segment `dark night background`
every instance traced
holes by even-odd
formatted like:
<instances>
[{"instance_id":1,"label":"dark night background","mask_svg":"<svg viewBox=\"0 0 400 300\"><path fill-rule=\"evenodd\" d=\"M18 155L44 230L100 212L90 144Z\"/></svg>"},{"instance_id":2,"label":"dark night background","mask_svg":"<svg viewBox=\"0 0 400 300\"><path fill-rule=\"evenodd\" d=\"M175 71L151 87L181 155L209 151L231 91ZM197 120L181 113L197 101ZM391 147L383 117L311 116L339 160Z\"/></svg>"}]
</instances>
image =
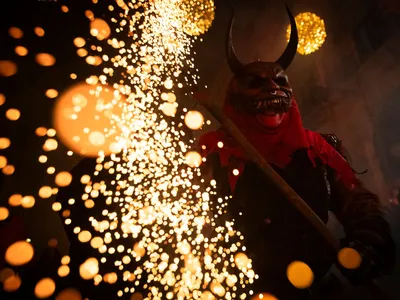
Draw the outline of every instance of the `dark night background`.
<instances>
[{"instance_id":1,"label":"dark night background","mask_svg":"<svg viewBox=\"0 0 400 300\"><path fill-rule=\"evenodd\" d=\"M306 127L324 133L333 132L341 138L350 155L353 168L358 171L369 170L361 178L370 189L379 195L388 212L396 241L400 242L400 211L397 196L400 185L400 52L400 0L293 0L283 1L261 0L216 0L216 17L212 28L203 36L204 42L196 45L196 64L202 78L201 86L207 85L211 97L219 102L223 100L226 87L231 76L225 60L224 41L231 10L235 7L236 19L234 31L234 42L238 56L245 62L257 59L271 61L279 57L286 44L285 33L288 22L284 4L288 4L294 15L307 11L315 13L325 21L327 33L326 42L320 50L308 56L297 55L288 72ZM68 75L76 72L79 81L93 74L101 74L101 69L87 65L83 59L77 56L73 38L80 36L90 42L89 21L84 14L86 9L92 10L96 17L107 19L104 14L110 13L104 7L115 2L102 0L96 5L87 0L62 1L54 0L16 0L3 3L0 9L0 60L13 60L18 66L18 73L10 78L0 77L0 92L6 96L6 103L0 107L0 136L10 137L13 146L6 150L0 150L16 167L15 175L5 176L0 191L0 205L5 205L9 196L14 193L32 194L52 180L51 176L45 176L45 166L37 162L44 139L35 136L35 129L40 126L51 128L51 113L54 100L45 96L46 89L53 88L62 91L75 82ZM46 248L48 239L56 238L61 252L68 253L68 242L59 216L51 209L52 199L37 199L35 206L30 209L13 211L14 214L23 216L29 236L39 253ZM62 151L47 154L56 170L70 170L82 159L78 156L68 157L60 153L68 150L62 147ZM400 299L400 267L398 264L392 276L380 279L378 283L396 299ZM34 54L47 51L56 57L57 63L51 68L40 67L34 60ZM21 110L21 119L13 123L4 117L5 110L13 107ZM8 29L13 26L21 28L25 35L19 41L8 36ZM17 56L13 49L18 45L26 46L29 52L25 57ZM37 26L42 27L46 33L44 37L37 37L32 30ZM354 289L356 299L369 299L360 289ZM64 14L60 8L62 4L68 6L69 12Z\"/></svg>"}]
</instances>

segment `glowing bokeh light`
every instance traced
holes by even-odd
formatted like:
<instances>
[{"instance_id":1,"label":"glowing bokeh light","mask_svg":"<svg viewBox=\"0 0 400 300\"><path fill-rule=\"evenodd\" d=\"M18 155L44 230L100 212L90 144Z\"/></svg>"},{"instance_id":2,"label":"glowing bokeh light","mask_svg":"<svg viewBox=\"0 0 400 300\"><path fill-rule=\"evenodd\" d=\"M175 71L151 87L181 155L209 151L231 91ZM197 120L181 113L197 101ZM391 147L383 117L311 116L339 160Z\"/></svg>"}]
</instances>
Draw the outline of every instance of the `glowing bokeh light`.
<instances>
[{"instance_id":1,"label":"glowing bokeh light","mask_svg":"<svg viewBox=\"0 0 400 300\"><path fill-rule=\"evenodd\" d=\"M17 109L11 108L7 110L5 115L6 115L7 118L12 121L15 121L19 119L21 115L20 111Z\"/></svg>"},{"instance_id":2,"label":"glowing bokeh light","mask_svg":"<svg viewBox=\"0 0 400 300\"><path fill-rule=\"evenodd\" d=\"M143 300L143 297L141 293L136 292L132 294L130 298L130 300Z\"/></svg>"},{"instance_id":3,"label":"glowing bokeh light","mask_svg":"<svg viewBox=\"0 0 400 300\"><path fill-rule=\"evenodd\" d=\"M65 265L69 264L71 259L70 258L69 256L63 256L61 260L61 264L64 265Z\"/></svg>"},{"instance_id":4,"label":"glowing bokeh light","mask_svg":"<svg viewBox=\"0 0 400 300\"><path fill-rule=\"evenodd\" d=\"M5 268L0 270L0 283L4 283L5 280L11 276L15 275L15 272L11 269L9 268Z\"/></svg>"},{"instance_id":5,"label":"glowing bokeh light","mask_svg":"<svg viewBox=\"0 0 400 300\"><path fill-rule=\"evenodd\" d=\"M50 54L46 53L40 53L36 55L35 58L36 61L39 65L47 67L52 66L56 63L56 61L55 57Z\"/></svg>"},{"instance_id":6,"label":"glowing bokeh light","mask_svg":"<svg viewBox=\"0 0 400 300\"><path fill-rule=\"evenodd\" d=\"M177 111L177 107L172 103L164 103L161 105L161 109L163 113L167 116L171 117L175 116L175 115Z\"/></svg>"},{"instance_id":7,"label":"glowing bokeh light","mask_svg":"<svg viewBox=\"0 0 400 300\"><path fill-rule=\"evenodd\" d=\"M16 27L11 27L8 32L10 36L16 39L21 39L23 36L23 32L20 28Z\"/></svg>"},{"instance_id":8,"label":"glowing bokeh light","mask_svg":"<svg viewBox=\"0 0 400 300\"><path fill-rule=\"evenodd\" d=\"M12 175L15 171L15 167L12 165L7 165L5 166L4 166L2 170L3 174L8 175Z\"/></svg>"},{"instance_id":9,"label":"glowing bokeh light","mask_svg":"<svg viewBox=\"0 0 400 300\"><path fill-rule=\"evenodd\" d=\"M35 27L34 30L34 32L37 36L42 37L45 35L45 32L43 28L39 27Z\"/></svg>"},{"instance_id":10,"label":"glowing bokeh light","mask_svg":"<svg viewBox=\"0 0 400 300\"><path fill-rule=\"evenodd\" d=\"M15 53L20 56L26 56L28 53L28 49L25 47L21 46L17 46L15 49Z\"/></svg>"},{"instance_id":11,"label":"glowing bokeh light","mask_svg":"<svg viewBox=\"0 0 400 300\"><path fill-rule=\"evenodd\" d=\"M258 294L252 297L251 300L277 300L279 299L271 294L267 293L261 293L259 294Z\"/></svg>"},{"instance_id":12,"label":"glowing bokeh light","mask_svg":"<svg viewBox=\"0 0 400 300\"><path fill-rule=\"evenodd\" d=\"M32 196L24 196L21 201L21 206L25 208L31 208L35 205L35 201L36 202L34 197Z\"/></svg>"},{"instance_id":13,"label":"glowing bokeh light","mask_svg":"<svg viewBox=\"0 0 400 300\"><path fill-rule=\"evenodd\" d=\"M43 147L42 147L44 151L53 151L57 149L58 145L58 144L57 140L53 139L54 138L50 138L48 139L47 139L43 145Z\"/></svg>"},{"instance_id":14,"label":"glowing bokeh light","mask_svg":"<svg viewBox=\"0 0 400 300\"><path fill-rule=\"evenodd\" d=\"M324 22L321 18L314 14L309 12L298 14L295 18L298 31L298 35L299 39L297 52L303 55L307 55L312 53L318 50L323 44L327 36ZM288 42L289 41L291 29L291 25L288 25L286 36Z\"/></svg>"},{"instance_id":15,"label":"glowing bokeh light","mask_svg":"<svg viewBox=\"0 0 400 300\"><path fill-rule=\"evenodd\" d=\"M186 159L186 164L190 167L194 168L199 167L202 161L202 157L201 156L198 152L194 151L191 151L187 153L185 157Z\"/></svg>"},{"instance_id":16,"label":"glowing bokeh light","mask_svg":"<svg viewBox=\"0 0 400 300\"><path fill-rule=\"evenodd\" d=\"M41 137L46 135L47 131L47 129L43 127L38 127L35 131L35 133L36 135Z\"/></svg>"},{"instance_id":17,"label":"glowing bokeh light","mask_svg":"<svg viewBox=\"0 0 400 300\"><path fill-rule=\"evenodd\" d=\"M311 269L308 265L303 262L297 261L293 261L295 262L290 263L288 267L287 268L287 277L288 279L293 285L294 286L299 289L305 289L311 286L313 282L314 278L314 275Z\"/></svg>"},{"instance_id":18,"label":"glowing bokeh light","mask_svg":"<svg viewBox=\"0 0 400 300\"><path fill-rule=\"evenodd\" d=\"M67 288L62 291L56 296L55 300L82 300L82 297L79 291L75 289L71 288Z\"/></svg>"},{"instance_id":19,"label":"glowing bokeh light","mask_svg":"<svg viewBox=\"0 0 400 300\"><path fill-rule=\"evenodd\" d=\"M201 128L204 122L204 118L201 112L193 110L187 112L184 120L187 127L193 130L197 130Z\"/></svg>"},{"instance_id":20,"label":"glowing bokeh light","mask_svg":"<svg viewBox=\"0 0 400 300\"><path fill-rule=\"evenodd\" d=\"M60 277L64 277L68 276L70 272L70 268L68 266L64 265L63 265L59 267L57 272Z\"/></svg>"},{"instance_id":21,"label":"glowing bokeh light","mask_svg":"<svg viewBox=\"0 0 400 300\"><path fill-rule=\"evenodd\" d=\"M114 143L118 143L117 139L121 134L121 129L113 125L111 118L121 116L123 97L111 88L104 86L92 86L88 84L78 84L73 87L59 96L54 111L54 125L62 142L70 149L76 153L81 155L94 157L98 156L100 152L106 155L110 154L116 149L112 147ZM99 132L104 136L104 142L100 143L98 141ZM97 132L97 139L95 134L93 137L93 132ZM97 101L101 98L101 102Z\"/></svg>"},{"instance_id":22,"label":"glowing bokeh light","mask_svg":"<svg viewBox=\"0 0 400 300\"><path fill-rule=\"evenodd\" d=\"M85 46L86 42L82 37L79 37L75 38L73 42L74 42L74 45L79 48L80 48Z\"/></svg>"},{"instance_id":23,"label":"glowing bokeh light","mask_svg":"<svg viewBox=\"0 0 400 300\"><path fill-rule=\"evenodd\" d=\"M89 258L80 266L79 271L80 275L83 279L88 280L92 279L98 274L99 270L99 264L96 258Z\"/></svg>"},{"instance_id":24,"label":"glowing bokeh light","mask_svg":"<svg viewBox=\"0 0 400 300\"><path fill-rule=\"evenodd\" d=\"M0 76L9 77L15 75L17 72L17 66L14 62L7 60L0 60Z\"/></svg>"},{"instance_id":25,"label":"glowing bokeh light","mask_svg":"<svg viewBox=\"0 0 400 300\"><path fill-rule=\"evenodd\" d=\"M63 187L65 187L69 185L72 181L72 176L69 172L63 171L58 173L55 178L55 182L58 186Z\"/></svg>"},{"instance_id":26,"label":"glowing bokeh light","mask_svg":"<svg viewBox=\"0 0 400 300\"><path fill-rule=\"evenodd\" d=\"M48 89L45 94L47 94L45 95L49 98L56 98L58 95L58 91L54 89Z\"/></svg>"},{"instance_id":27,"label":"glowing bokeh light","mask_svg":"<svg viewBox=\"0 0 400 300\"><path fill-rule=\"evenodd\" d=\"M31 244L25 241L17 241L8 247L5 254L5 259L10 265L15 266L19 266L23 265L27 263L32 259L34 254L34 250Z\"/></svg>"},{"instance_id":28,"label":"glowing bokeh light","mask_svg":"<svg viewBox=\"0 0 400 300\"><path fill-rule=\"evenodd\" d=\"M3 137L0 137L0 149L6 149L11 145L11 141L7 138Z\"/></svg>"},{"instance_id":29,"label":"glowing bokeh light","mask_svg":"<svg viewBox=\"0 0 400 300\"><path fill-rule=\"evenodd\" d=\"M53 279L47 277L40 280L36 285L34 289L34 293L36 297L40 299L44 299L50 297L55 292L56 288L56 287L55 283Z\"/></svg>"},{"instance_id":30,"label":"glowing bokeh light","mask_svg":"<svg viewBox=\"0 0 400 300\"><path fill-rule=\"evenodd\" d=\"M80 242L85 243L90 241L92 237L91 233L88 231L82 231L78 234L78 238Z\"/></svg>"},{"instance_id":31,"label":"glowing bokeh light","mask_svg":"<svg viewBox=\"0 0 400 300\"><path fill-rule=\"evenodd\" d=\"M77 52L78 56L82 57L86 57L84 56L88 55L88 51L86 49L82 48L78 49Z\"/></svg>"},{"instance_id":32,"label":"glowing bokeh light","mask_svg":"<svg viewBox=\"0 0 400 300\"><path fill-rule=\"evenodd\" d=\"M18 194L14 194L10 196L8 202L10 206L20 206L22 202L23 197L21 196L23 195Z\"/></svg>"},{"instance_id":33,"label":"glowing bokeh light","mask_svg":"<svg viewBox=\"0 0 400 300\"><path fill-rule=\"evenodd\" d=\"M40 197L46 199L46 198L50 198L52 195L52 188L48 186L44 186L40 188L38 193Z\"/></svg>"},{"instance_id":34,"label":"glowing bokeh light","mask_svg":"<svg viewBox=\"0 0 400 300\"><path fill-rule=\"evenodd\" d=\"M184 20L182 29L187 34L195 36L203 34L208 31L212 24L215 17L215 6L213 0L191 0L189 1L181 1L180 9L184 12L182 18Z\"/></svg>"},{"instance_id":35,"label":"glowing bokeh light","mask_svg":"<svg viewBox=\"0 0 400 300\"><path fill-rule=\"evenodd\" d=\"M88 10L85 11L85 16L90 20L94 20L94 15L92 11Z\"/></svg>"},{"instance_id":36,"label":"glowing bokeh light","mask_svg":"<svg viewBox=\"0 0 400 300\"><path fill-rule=\"evenodd\" d=\"M6 100L5 95L1 93L0 94L0 106L4 104Z\"/></svg>"},{"instance_id":37,"label":"glowing bokeh light","mask_svg":"<svg viewBox=\"0 0 400 300\"><path fill-rule=\"evenodd\" d=\"M65 13L68 13L69 12L69 8L67 6L63 5L61 7L61 11Z\"/></svg>"},{"instance_id":38,"label":"glowing bokeh light","mask_svg":"<svg viewBox=\"0 0 400 300\"><path fill-rule=\"evenodd\" d=\"M359 268L362 262L362 258L360 254L354 249L352 248L346 247L341 249L338 253L337 258L338 256L338 261L344 268L353 270Z\"/></svg>"},{"instance_id":39,"label":"glowing bokeh light","mask_svg":"<svg viewBox=\"0 0 400 300\"><path fill-rule=\"evenodd\" d=\"M108 38L111 33L111 30L108 24L104 20L97 18L93 20L92 20L90 24L90 33L99 40L103 40L107 38Z\"/></svg>"},{"instance_id":40,"label":"glowing bokeh light","mask_svg":"<svg viewBox=\"0 0 400 300\"><path fill-rule=\"evenodd\" d=\"M8 218L9 214L9 213L8 209L4 207L0 207L0 221L6 220Z\"/></svg>"},{"instance_id":41,"label":"glowing bokeh light","mask_svg":"<svg viewBox=\"0 0 400 300\"><path fill-rule=\"evenodd\" d=\"M3 286L4 291L9 292L14 292L20 288L22 282L20 277L17 275L11 275L4 281Z\"/></svg>"}]
</instances>

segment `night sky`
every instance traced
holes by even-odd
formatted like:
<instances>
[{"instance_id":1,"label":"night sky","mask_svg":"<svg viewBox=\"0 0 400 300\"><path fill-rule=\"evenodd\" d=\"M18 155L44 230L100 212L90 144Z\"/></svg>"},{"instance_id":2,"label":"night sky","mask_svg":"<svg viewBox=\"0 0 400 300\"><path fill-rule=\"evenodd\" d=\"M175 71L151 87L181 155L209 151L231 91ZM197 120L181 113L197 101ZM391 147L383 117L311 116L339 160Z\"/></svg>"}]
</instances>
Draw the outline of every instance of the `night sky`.
<instances>
[{"instance_id":1,"label":"night sky","mask_svg":"<svg viewBox=\"0 0 400 300\"><path fill-rule=\"evenodd\" d=\"M103 0L96 5L87 0L13 0L2 3L0 11L0 60L11 60L17 64L19 71L12 77L0 77L0 92L6 96L6 103L0 107L0 136L8 136L13 143L7 150L0 150L0 155L4 155L15 165L16 171L12 176L3 176L0 188L0 204L6 204L9 196L14 193L28 195L55 180L50 176L44 176L47 167L37 161L45 138L36 136L35 129L40 126L52 128L52 109L55 100L45 97L45 90L52 88L61 92L76 82L101 71L101 67L89 66L83 58L78 57L73 41L75 37L84 37L89 44L92 38L89 33L89 20L84 13L87 9L92 10L96 17L103 18L108 12ZM236 19L234 40L238 55L246 62L259 58L263 60L274 60L279 57L285 46L284 32L288 22L283 1L255 0L234 0L230 1L216 0L216 17L212 28L203 36L204 42L195 44L196 64L201 76L200 89L205 90L204 85L208 86L208 93L217 102L221 102L231 75L224 59L225 51L224 44L228 21L233 8L235 8ZM59 216L50 208L54 198L47 199L37 199L35 206L27 210L11 209L12 214L23 216L27 225L29 237L38 254L47 248L47 242L54 237L58 240L58 248L62 254L68 253L68 240ZM286 1L293 9L294 14L304 10L311 10L329 21L331 15L329 11L334 8L333 1L293 1ZM59 151L51 152L47 154L56 170L70 170L83 159L76 154L70 157L64 154L69 150L59 143ZM291 77L295 91L307 74L308 66L315 63L312 55L306 57L298 55L288 72ZM397 266L395 275L378 280L395 299L400 299L400 290L397 286L400 278L400 267ZM44 67L37 64L34 58L40 52L52 53L57 61L53 67ZM391 129L387 139L391 141L398 137L399 131L394 129L400 124L382 121L382 130ZM390 214L396 240L400 241L398 217L400 213L397 206ZM18 108L21 112L20 120L14 122L2 117L8 108ZM22 39L14 39L8 35L8 29L13 26L20 28L24 34ZM13 49L17 46L25 46L29 52L24 58L16 55ZM393 120L398 114L399 105L386 107L387 113ZM354 290L356 299L369 299L359 287ZM33 29L38 26L45 30L44 38L36 36ZM391 167L394 176L398 174L400 164ZM62 4L69 8L68 14L61 11ZM70 78L70 73L75 73L79 78L74 81ZM301 101L300 106L306 107L307 103ZM371 5L372 1L365 1L366 5ZM328 21L328 37L331 28ZM393 98L394 103L398 97Z\"/></svg>"}]
</instances>

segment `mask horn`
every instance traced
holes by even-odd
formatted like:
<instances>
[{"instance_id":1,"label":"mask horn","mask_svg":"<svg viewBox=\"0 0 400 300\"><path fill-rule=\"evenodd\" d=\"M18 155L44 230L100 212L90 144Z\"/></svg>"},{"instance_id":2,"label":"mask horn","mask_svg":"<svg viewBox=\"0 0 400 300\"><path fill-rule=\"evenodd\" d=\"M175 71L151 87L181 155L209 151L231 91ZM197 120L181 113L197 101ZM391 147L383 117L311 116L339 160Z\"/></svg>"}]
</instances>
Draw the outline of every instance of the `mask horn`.
<instances>
[{"instance_id":1,"label":"mask horn","mask_svg":"<svg viewBox=\"0 0 400 300\"><path fill-rule=\"evenodd\" d=\"M234 20L234 12L232 12L232 15L229 28L228 31L226 44L226 54L229 66L232 72L236 74L240 72L243 68L244 65L241 63L237 57L233 46L232 35Z\"/></svg>"},{"instance_id":2,"label":"mask horn","mask_svg":"<svg viewBox=\"0 0 400 300\"><path fill-rule=\"evenodd\" d=\"M295 19L289 9L287 5L286 4L286 9L290 20L291 30L290 39L284 52L281 56L276 62L276 63L280 65L284 70L288 68L295 56L297 51L298 43L298 33L296 24Z\"/></svg>"}]
</instances>

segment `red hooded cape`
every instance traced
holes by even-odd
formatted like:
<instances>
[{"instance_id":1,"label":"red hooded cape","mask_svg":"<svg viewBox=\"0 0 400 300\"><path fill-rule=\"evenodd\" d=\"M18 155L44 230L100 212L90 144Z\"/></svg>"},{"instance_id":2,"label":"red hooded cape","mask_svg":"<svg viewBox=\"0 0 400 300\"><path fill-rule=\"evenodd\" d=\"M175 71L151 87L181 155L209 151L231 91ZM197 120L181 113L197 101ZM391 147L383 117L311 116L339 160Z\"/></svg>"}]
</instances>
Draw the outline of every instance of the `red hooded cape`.
<instances>
[{"instance_id":1,"label":"red hooded cape","mask_svg":"<svg viewBox=\"0 0 400 300\"><path fill-rule=\"evenodd\" d=\"M304 148L308 149L308 155L315 167L315 160L320 159L322 163L326 164L335 170L338 178L351 190L357 181L356 177L352 169L345 159L318 133L308 130L303 127L301 118L297 103L293 99L292 106L283 118L282 122L277 129L271 130L267 130L251 115L242 113L227 104L223 108L224 112L236 125L253 146L258 150L269 163L280 168L285 168L287 164L291 161L293 153L300 148ZM233 194L238 178L243 171L246 162L251 160L233 138L228 135L223 129L217 131L208 133L202 136L199 141L202 156L206 157L212 153L219 152L220 158L221 166L229 168L229 180L232 193ZM234 168L239 171L239 176L232 173Z\"/></svg>"}]
</instances>

